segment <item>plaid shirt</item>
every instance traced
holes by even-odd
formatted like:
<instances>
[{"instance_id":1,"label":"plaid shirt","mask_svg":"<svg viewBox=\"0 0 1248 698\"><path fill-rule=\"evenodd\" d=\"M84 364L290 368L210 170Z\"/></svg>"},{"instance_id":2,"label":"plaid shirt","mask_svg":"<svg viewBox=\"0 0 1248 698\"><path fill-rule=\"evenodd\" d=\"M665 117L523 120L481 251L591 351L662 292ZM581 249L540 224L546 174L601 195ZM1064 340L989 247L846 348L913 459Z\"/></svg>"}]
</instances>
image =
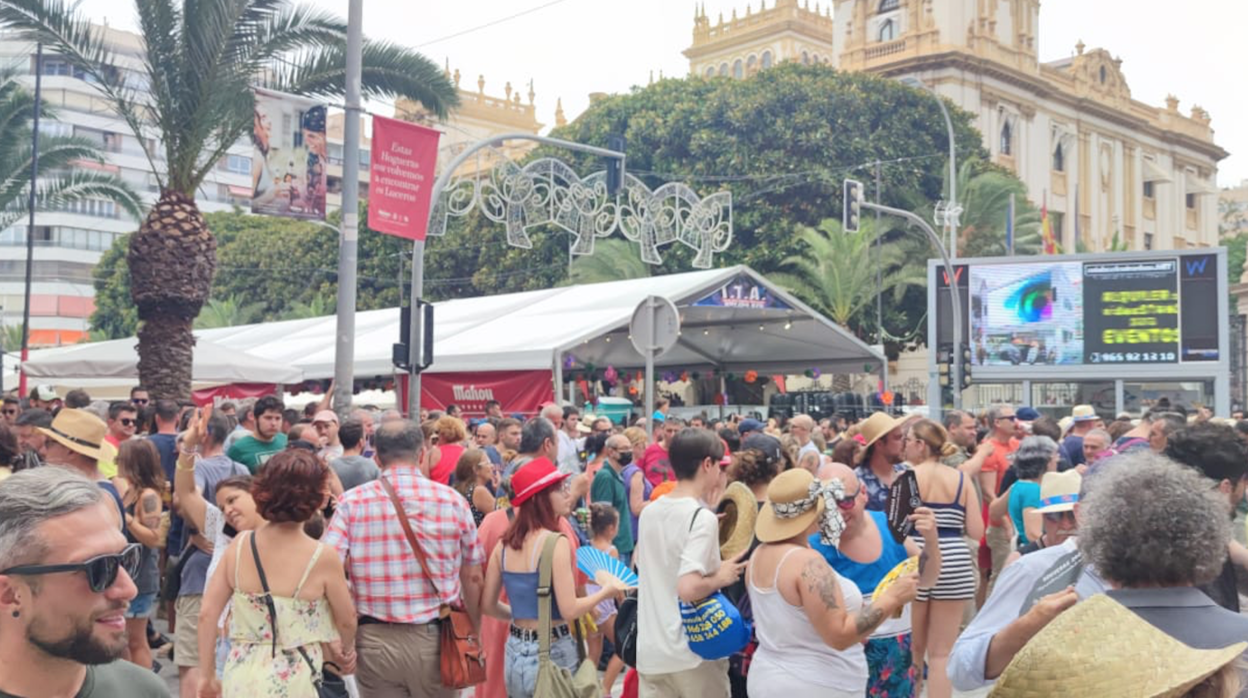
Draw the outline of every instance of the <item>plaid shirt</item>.
<instances>
[{"instance_id":1,"label":"plaid shirt","mask_svg":"<svg viewBox=\"0 0 1248 698\"><path fill-rule=\"evenodd\" d=\"M429 480L412 465L387 468L386 475L402 502L418 542L430 561L430 574L436 582L436 591L423 573L399 523L392 503L379 481L370 482L347 491L340 500L322 542L334 547L343 560L351 580L357 613L392 623L423 624L437 619L441 604L458 603L461 595L460 569L470 565L483 565L485 560L467 499L451 488Z\"/></svg>"}]
</instances>

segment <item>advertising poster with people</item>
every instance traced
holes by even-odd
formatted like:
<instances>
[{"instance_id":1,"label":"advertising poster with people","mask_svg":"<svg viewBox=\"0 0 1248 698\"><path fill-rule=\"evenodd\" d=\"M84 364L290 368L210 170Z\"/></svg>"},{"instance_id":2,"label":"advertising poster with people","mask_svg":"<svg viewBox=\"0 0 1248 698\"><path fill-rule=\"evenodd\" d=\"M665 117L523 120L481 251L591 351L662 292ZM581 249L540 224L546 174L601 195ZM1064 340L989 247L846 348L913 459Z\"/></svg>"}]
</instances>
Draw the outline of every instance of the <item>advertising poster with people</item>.
<instances>
[{"instance_id":1,"label":"advertising poster with people","mask_svg":"<svg viewBox=\"0 0 1248 698\"><path fill-rule=\"evenodd\" d=\"M326 132L327 107L317 101L282 93L256 89L253 136L254 152L252 163L253 195L251 201L251 212L309 220L324 220L326 211L326 169L328 164Z\"/></svg>"}]
</instances>

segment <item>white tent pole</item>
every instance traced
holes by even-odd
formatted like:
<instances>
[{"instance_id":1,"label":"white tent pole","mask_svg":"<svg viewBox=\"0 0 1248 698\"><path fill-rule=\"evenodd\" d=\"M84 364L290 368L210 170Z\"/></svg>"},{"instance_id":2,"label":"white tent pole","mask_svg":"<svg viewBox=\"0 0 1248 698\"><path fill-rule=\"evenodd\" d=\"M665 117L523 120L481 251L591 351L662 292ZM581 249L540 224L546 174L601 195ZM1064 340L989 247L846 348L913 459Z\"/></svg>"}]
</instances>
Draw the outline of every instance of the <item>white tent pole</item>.
<instances>
[{"instance_id":1,"label":"white tent pole","mask_svg":"<svg viewBox=\"0 0 1248 698\"><path fill-rule=\"evenodd\" d=\"M563 385L562 364L563 360L562 356L562 352L557 351L554 355L553 376L553 393L555 397L556 403L560 402L562 398Z\"/></svg>"}]
</instances>

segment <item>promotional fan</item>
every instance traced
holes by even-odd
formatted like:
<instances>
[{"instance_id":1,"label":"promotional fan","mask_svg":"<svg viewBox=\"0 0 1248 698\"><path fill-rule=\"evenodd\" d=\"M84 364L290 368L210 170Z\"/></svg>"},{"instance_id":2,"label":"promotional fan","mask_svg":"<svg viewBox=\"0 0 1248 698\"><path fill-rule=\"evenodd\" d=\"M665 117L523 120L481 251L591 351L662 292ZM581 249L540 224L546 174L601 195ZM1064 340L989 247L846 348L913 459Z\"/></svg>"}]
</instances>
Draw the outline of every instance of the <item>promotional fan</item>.
<instances>
[{"instance_id":1,"label":"promotional fan","mask_svg":"<svg viewBox=\"0 0 1248 698\"><path fill-rule=\"evenodd\" d=\"M902 561L886 574L876 587L872 594L872 599L878 599L883 592L903 575L912 574L918 572L918 556L914 556ZM899 618L902 614L902 609L898 609L894 614L893 618Z\"/></svg>"},{"instance_id":2,"label":"promotional fan","mask_svg":"<svg viewBox=\"0 0 1248 698\"><path fill-rule=\"evenodd\" d=\"M604 587L611 586L613 582L618 581L623 588L628 589L636 588L638 584L638 575L622 562L603 551L597 549L592 546L583 546L577 549L577 567L600 586Z\"/></svg>"},{"instance_id":3,"label":"promotional fan","mask_svg":"<svg viewBox=\"0 0 1248 698\"><path fill-rule=\"evenodd\" d=\"M917 479L913 470L908 470L897 477L889 490L886 509L887 522L889 530L896 542L902 543L914 528L913 522L909 520L909 516L914 513L916 509L922 506Z\"/></svg>"}]
</instances>

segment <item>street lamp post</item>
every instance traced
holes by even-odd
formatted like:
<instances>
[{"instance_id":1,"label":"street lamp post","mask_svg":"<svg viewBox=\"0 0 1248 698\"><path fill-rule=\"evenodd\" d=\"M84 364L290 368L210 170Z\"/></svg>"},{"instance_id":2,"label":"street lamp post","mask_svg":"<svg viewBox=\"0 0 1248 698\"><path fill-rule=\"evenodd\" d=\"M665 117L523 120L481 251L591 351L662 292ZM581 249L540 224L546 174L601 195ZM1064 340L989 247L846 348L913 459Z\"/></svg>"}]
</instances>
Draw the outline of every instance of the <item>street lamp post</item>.
<instances>
[{"instance_id":1,"label":"street lamp post","mask_svg":"<svg viewBox=\"0 0 1248 698\"><path fill-rule=\"evenodd\" d=\"M946 124L949 155L949 170L950 200L945 212L945 221L949 230L949 240L948 249L951 259L957 259L957 227L960 210L957 206L956 185L957 172L956 165L956 142L951 118L943 99L920 79L914 76L906 76L899 81L904 85L929 92L935 97Z\"/></svg>"}]
</instances>

